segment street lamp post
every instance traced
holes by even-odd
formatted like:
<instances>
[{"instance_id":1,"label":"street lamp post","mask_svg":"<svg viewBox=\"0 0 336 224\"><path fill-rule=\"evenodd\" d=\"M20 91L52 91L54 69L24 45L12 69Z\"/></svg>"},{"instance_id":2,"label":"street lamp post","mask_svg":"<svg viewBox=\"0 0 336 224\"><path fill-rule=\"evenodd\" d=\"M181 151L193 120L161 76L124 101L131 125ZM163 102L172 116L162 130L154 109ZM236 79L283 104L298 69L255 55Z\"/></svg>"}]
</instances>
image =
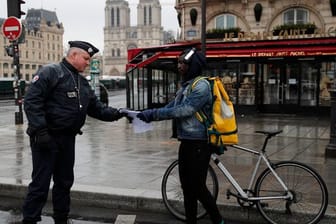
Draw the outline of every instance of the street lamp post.
<instances>
[{"instance_id":1,"label":"street lamp post","mask_svg":"<svg viewBox=\"0 0 336 224\"><path fill-rule=\"evenodd\" d=\"M23 110L22 106L23 102L22 95L22 91L21 80L20 69L19 52L19 48L18 41L14 41L12 44L14 51L13 60L15 79L13 84L14 92L15 103L18 107L18 111L15 112L15 124L23 124Z\"/></svg>"},{"instance_id":2,"label":"street lamp post","mask_svg":"<svg viewBox=\"0 0 336 224\"><path fill-rule=\"evenodd\" d=\"M330 97L331 103L331 107L330 112L331 113L330 120L330 138L329 143L326 148L325 152L325 156L328 157L336 157L336 87L335 89L336 85L335 83L333 83L333 87L331 91L330 90L331 99Z\"/></svg>"},{"instance_id":3,"label":"street lamp post","mask_svg":"<svg viewBox=\"0 0 336 224\"><path fill-rule=\"evenodd\" d=\"M201 49L203 54L206 55L206 0L201 0L201 31Z\"/></svg>"}]
</instances>

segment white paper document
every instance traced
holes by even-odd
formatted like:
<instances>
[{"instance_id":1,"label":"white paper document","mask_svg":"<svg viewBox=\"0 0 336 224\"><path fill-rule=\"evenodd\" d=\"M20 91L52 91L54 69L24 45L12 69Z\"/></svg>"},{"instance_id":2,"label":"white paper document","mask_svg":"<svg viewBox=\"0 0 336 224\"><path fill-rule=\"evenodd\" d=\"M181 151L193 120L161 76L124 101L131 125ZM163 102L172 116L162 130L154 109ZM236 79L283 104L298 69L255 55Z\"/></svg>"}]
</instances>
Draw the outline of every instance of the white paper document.
<instances>
[{"instance_id":1,"label":"white paper document","mask_svg":"<svg viewBox=\"0 0 336 224\"><path fill-rule=\"evenodd\" d=\"M136 133L141 133L146 132L154 129L151 123L147 123L141 120L137 117L137 114L141 112L137 111L135 111L126 109L122 109L121 112L123 113L127 113L128 116L132 118L133 118L132 123L133 127L133 131Z\"/></svg>"}]
</instances>

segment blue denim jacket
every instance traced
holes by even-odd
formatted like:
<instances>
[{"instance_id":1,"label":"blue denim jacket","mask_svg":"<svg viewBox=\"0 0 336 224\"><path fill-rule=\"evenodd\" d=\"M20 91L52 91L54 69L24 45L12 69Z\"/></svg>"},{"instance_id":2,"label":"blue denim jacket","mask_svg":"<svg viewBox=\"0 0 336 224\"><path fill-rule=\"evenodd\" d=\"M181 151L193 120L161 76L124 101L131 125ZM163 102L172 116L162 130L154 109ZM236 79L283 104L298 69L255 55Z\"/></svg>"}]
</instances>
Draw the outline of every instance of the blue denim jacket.
<instances>
[{"instance_id":1,"label":"blue denim jacket","mask_svg":"<svg viewBox=\"0 0 336 224\"><path fill-rule=\"evenodd\" d=\"M193 79L186 82L178 91L174 100L169 103L164 107L157 109L153 115L154 120L164 120L171 119L175 118L177 122L177 138L181 140L182 139L197 140L207 140L207 133L205 125L198 120L195 115L196 112L201 110L208 115L210 114L212 96L210 91L210 85L208 81L204 79L199 80L191 91L191 85L194 81Z\"/></svg>"}]
</instances>

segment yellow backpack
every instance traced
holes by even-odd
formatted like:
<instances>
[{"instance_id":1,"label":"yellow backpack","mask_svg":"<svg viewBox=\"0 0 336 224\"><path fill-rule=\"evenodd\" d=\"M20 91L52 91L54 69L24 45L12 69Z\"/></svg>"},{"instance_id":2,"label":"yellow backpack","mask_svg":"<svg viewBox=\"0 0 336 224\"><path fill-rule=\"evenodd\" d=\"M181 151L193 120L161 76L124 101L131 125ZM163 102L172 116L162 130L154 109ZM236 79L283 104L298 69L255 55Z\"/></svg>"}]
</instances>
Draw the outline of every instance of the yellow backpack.
<instances>
[{"instance_id":1,"label":"yellow backpack","mask_svg":"<svg viewBox=\"0 0 336 224\"><path fill-rule=\"evenodd\" d=\"M219 77L196 77L191 86L192 90L200 79L206 79L209 83L211 88L212 94L212 109L210 117L206 117L206 115L202 111L196 112L196 116L198 120L205 124L207 128L208 140L209 144L215 147L218 152L216 153L223 153L225 149L225 145L233 145L238 143L238 131L233 104L224 88L222 81Z\"/></svg>"}]
</instances>

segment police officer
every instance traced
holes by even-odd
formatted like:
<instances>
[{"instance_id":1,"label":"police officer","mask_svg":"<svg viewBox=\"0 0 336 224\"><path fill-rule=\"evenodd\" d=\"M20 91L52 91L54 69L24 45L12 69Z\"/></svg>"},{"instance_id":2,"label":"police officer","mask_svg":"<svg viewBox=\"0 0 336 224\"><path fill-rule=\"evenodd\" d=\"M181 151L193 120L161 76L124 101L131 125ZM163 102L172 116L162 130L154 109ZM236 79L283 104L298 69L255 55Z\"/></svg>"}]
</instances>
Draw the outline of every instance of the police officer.
<instances>
[{"instance_id":1,"label":"police officer","mask_svg":"<svg viewBox=\"0 0 336 224\"><path fill-rule=\"evenodd\" d=\"M41 220L41 212L47 200L48 193L51 180L53 178L52 196L53 212L53 218L56 224L64 224L68 223L68 216L70 209L70 190L74 181L75 141L75 136L81 133L81 127L85 124L86 115L105 121L116 121L124 116L118 109L105 106L97 99L88 82L81 74L89 64L92 56L99 51L96 47L89 43L84 41L69 41L70 47L65 58L59 63L42 66L37 72L25 97L24 104L24 109L28 122L28 126L27 133L30 137L30 143L31 147L33 168L32 173L32 180L28 188L28 192L23 205L23 224L34 224Z\"/></svg>"}]
</instances>

